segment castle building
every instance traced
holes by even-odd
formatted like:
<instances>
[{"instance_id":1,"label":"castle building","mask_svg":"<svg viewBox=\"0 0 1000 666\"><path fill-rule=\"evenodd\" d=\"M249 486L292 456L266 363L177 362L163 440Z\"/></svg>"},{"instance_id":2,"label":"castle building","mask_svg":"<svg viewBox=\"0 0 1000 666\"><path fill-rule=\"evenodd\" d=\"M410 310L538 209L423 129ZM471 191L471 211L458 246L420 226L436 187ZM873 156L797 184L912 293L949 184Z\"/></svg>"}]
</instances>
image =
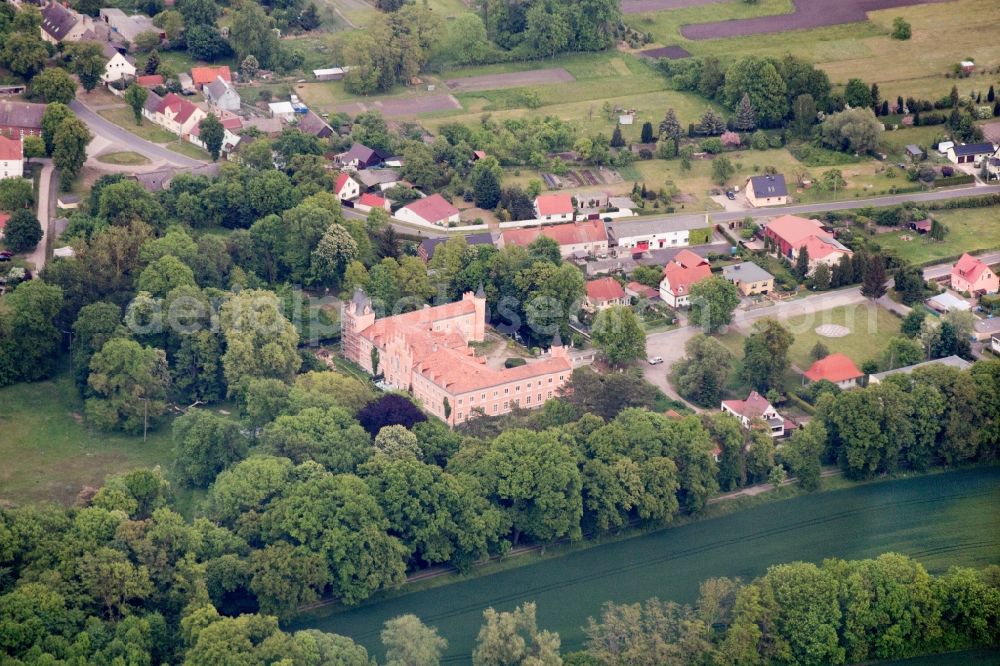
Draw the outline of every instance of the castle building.
<instances>
[{"instance_id":1,"label":"castle building","mask_svg":"<svg viewBox=\"0 0 1000 666\"><path fill-rule=\"evenodd\" d=\"M468 343L485 341L486 299L481 289L478 293L466 292L460 301L378 319L367 296L359 289L342 310L342 349L344 356L373 375L382 375L387 386L410 392L427 411L453 426L480 415L500 415L517 408L534 409L555 396L570 377L573 368L567 350L557 337L549 351L541 358L513 368L493 367L483 358L477 357Z\"/></svg>"}]
</instances>

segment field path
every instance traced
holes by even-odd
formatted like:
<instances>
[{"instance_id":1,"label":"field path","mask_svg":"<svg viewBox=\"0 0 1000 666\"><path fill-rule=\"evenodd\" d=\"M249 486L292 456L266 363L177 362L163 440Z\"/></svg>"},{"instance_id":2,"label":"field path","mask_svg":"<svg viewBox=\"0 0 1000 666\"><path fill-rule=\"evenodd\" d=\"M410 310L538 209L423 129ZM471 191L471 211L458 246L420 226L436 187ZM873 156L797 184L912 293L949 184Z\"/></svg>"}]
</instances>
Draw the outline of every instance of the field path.
<instances>
[{"instance_id":1,"label":"field path","mask_svg":"<svg viewBox=\"0 0 1000 666\"><path fill-rule=\"evenodd\" d=\"M694 602L700 581L713 576L737 576L747 579L761 574L772 564L798 560L818 562L827 557L864 558L892 550L915 557L936 572L952 564L976 566L1000 560L1000 468L980 468L864 485L764 504L725 516L586 549L518 568L417 592L340 612L324 609L316 617L294 623L290 629L317 628L346 635L366 646L374 657L383 655L378 633L386 619L413 612L450 642L442 664L467 664L486 607L506 611L526 601L537 601L539 627L560 632L564 653L581 648L586 617L598 615L603 602L633 603L655 596L684 603Z\"/></svg>"},{"instance_id":2,"label":"field path","mask_svg":"<svg viewBox=\"0 0 1000 666\"><path fill-rule=\"evenodd\" d=\"M715 39L759 34L776 33L863 21L867 20L867 12L923 4L946 2L951 0L794 0L796 9L793 13L789 14L723 21L682 26L681 33L685 38L693 40ZM639 0L651 3L655 0Z\"/></svg>"}]
</instances>

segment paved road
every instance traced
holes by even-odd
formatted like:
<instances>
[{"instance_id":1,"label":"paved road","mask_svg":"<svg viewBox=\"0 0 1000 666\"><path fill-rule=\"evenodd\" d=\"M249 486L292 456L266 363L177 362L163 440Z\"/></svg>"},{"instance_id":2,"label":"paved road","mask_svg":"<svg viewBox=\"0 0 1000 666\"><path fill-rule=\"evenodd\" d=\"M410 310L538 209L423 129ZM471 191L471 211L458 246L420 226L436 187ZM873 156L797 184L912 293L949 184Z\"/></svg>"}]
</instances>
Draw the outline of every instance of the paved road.
<instances>
[{"instance_id":1,"label":"paved road","mask_svg":"<svg viewBox=\"0 0 1000 666\"><path fill-rule=\"evenodd\" d=\"M925 280L929 280L941 278L950 275L953 264L947 263L928 267L924 269L923 275ZM982 261L988 265L992 265L1000 263L1000 252L989 252L982 254L975 255Z\"/></svg>"},{"instance_id":2,"label":"paved road","mask_svg":"<svg viewBox=\"0 0 1000 666\"><path fill-rule=\"evenodd\" d=\"M154 162L161 160L180 167L192 167L201 165L206 162L185 156L141 138L105 119L78 100L72 100L69 106L76 116L85 123L93 134L104 138L116 146L119 150L135 152L144 156Z\"/></svg>"},{"instance_id":3,"label":"paved road","mask_svg":"<svg viewBox=\"0 0 1000 666\"><path fill-rule=\"evenodd\" d=\"M58 183L56 177L56 171L50 158L35 160L43 163L43 167L40 175L39 182L37 217L41 225L43 236L33 252L25 258L33 264L35 275L43 269L49 255L49 247L52 231L52 214L56 208L55 202L58 189Z\"/></svg>"}]
</instances>

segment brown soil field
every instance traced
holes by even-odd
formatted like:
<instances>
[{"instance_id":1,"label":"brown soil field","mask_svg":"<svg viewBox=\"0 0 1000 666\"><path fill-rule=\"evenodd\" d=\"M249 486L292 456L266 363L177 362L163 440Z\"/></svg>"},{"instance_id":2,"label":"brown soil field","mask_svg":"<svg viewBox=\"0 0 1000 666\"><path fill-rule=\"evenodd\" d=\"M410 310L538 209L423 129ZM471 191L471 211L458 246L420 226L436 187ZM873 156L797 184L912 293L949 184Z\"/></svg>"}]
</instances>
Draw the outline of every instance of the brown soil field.
<instances>
[{"instance_id":1,"label":"brown soil field","mask_svg":"<svg viewBox=\"0 0 1000 666\"><path fill-rule=\"evenodd\" d=\"M569 72L563 68L543 69L459 78L444 81L448 88L454 92L468 92L560 83L574 81L575 77Z\"/></svg>"}]
</instances>

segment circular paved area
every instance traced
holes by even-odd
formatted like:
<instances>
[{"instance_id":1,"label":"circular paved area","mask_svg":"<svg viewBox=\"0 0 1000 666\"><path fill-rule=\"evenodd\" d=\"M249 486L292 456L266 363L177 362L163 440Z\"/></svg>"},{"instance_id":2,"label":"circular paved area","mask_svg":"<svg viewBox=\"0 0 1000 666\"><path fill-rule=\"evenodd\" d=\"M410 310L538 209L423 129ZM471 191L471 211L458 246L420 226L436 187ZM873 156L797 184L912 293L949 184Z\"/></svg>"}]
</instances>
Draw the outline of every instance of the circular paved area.
<instances>
[{"instance_id":1,"label":"circular paved area","mask_svg":"<svg viewBox=\"0 0 1000 666\"><path fill-rule=\"evenodd\" d=\"M844 326L833 324L825 324L816 328L815 331L819 336L830 338L840 338L850 334L850 329Z\"/></svg>"}]
</instances>

